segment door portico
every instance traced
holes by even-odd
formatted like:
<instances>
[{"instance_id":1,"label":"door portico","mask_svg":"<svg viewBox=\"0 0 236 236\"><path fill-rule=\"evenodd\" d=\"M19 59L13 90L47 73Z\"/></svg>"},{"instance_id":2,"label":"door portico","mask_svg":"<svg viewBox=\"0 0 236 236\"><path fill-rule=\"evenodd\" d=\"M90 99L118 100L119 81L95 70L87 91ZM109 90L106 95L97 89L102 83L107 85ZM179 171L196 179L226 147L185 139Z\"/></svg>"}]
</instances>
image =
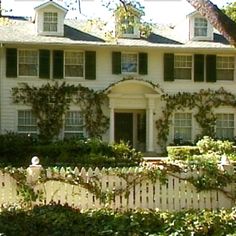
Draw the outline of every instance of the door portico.
<instances>
[{"instance_id":1,"label":"door portico","mask_svg":"<svg viewBox=\"0 0 236 236\"><path fill-rule=\"evenodd\" d=\"M127 117L132 115L132 124L133 130L128 131L134 133L132 140L130 140L130 143L137 144L139 140L141 135L144 137L140 138L145 142L144 146L146 150L145 151L154 152L154 143L155 139L154 134L154 114L158 105L160 102L160 91L156 91L148 82L136 80L124 80L110 88L108 96L109 98L110 120L110 124L109 141L111 143L117 141L117 132L122 138L122 129L117 126L117 122L123 122L124 128L130 123L131 126L131 118ZM145 129L139 129L143 131L134 130L138 128L137 124L138 114L144 114L146 115L141 117L145 117ZM119 113L125 113L131 115L123 115L124 121L118 121L117 119ZM127 119L127 123L125 123L125 119ZM124 138L128 135L124 134ZM138 145L134 145L135 149ZM122 115L121 114L119 119L121 119ZM128 132L127 128L125 132ZM141 125L141 123L138 124Z\"/></svg>"}]
</instances>

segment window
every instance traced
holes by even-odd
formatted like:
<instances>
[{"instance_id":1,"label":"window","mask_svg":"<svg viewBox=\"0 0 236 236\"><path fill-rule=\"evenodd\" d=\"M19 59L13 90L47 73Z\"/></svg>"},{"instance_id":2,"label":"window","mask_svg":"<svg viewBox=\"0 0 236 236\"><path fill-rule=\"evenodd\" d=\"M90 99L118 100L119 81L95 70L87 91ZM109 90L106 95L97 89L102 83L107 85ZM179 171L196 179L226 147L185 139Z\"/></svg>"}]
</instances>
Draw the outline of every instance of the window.
<instances>
[{"instance_id":1,"label":"window","mask_svg":"<svg viewBox=\"0 0 236 236\"><path fill-rule=\"evenodd\" d=\"M18 132L21 133L27 133L25 134L32 133L36 133L37 131L37 123L36 118L33 114L31 110L21 110L19 111L18 112Z\"/></svg>"},{"instance_id":2,"label":"window","mask_svg":"<svg viewBox=\"0 0 236 236\"><path fill-rule=\"evenodd\" d=\"M74 137L78 137L81 138L84 136L83 121L83 117L81 113L82 112L76 111L70 111L66 113L65 118L64 136L65 139L69 139Z\"/></svg>"},{"instance_id":3,"label":"window","mask_svg":"<svg viewBox=\"0 0 236 236\"><path fill-rule=\"evenodd\" d=\"M19 76L37 76L38 74L38 51L34 50L19 50Z\"/></svg>"},{"instance_id":4,"label":"window","mask_svg":"<svg viewBox=\"0 0 236 236\"><path fill-rule=\"evenodd\" d=\"M174 116L174 138L175 140L186 141L191 141L192 137L192 117L191 113L175 113Z\"/></svg>"},{"instance_id":5,"label":"window","mask_svg":"<svg viewBox=\"0 0 236 236\"><path fill-rule=\"evenodd\" d=\"M194 21L194 36L197 37L205 37L207 36L207 32L208 24L206 19L202 18L195 18Z\"/></svg>"},{"instance_id":6,"label":"window","mask_svg":"<svg viewBox=\"0 0 236 236\"><path fill-rule=\"evenodd\" d=\"M123 53L121 57L121 65L122 73L137 73L138 63L138 55L134 53L133 54L131 53Z\"/></svg>"},{"instance_id":7,"label":"window","mask_svg":"<svg viewBox=\"0 0 236 236\"><path fill-rule=\"evenodd\" d=\"M56 12L44 12L44 21L43 28L44 32L57 32L57 30L58 16Z\"/></svg>"},{"instance_id":8,"label":"window","mask_svg":"<svg viewBox=\"0 0 236 236\"><path fill-rule=\"evenodd\" d=\"M84 53L82 52L65 52L65 77L83 77L84 73Z\"/></svg>"},{"instance_id":9,"label":"window","mask_svg":"<svg viewBox=\"0 0 236 236\"><path fill-rule=\"evenodd\" d=\"M220 114L216 114L216 137L220 139L233 139L234 137L234 114L229 114L224 113Z\"/></svg>"},{"instance_id":10,"label":"window","mask_svg":"<svg viewBox=\"0 0 236 236\"><path fill-rule=\"evenodd\" d=\"M188 55L175 55L174 58L174 78L176 79L187 80L191 80L192 70L192 56Z\"/></svg>"},{"instance_id":11,"label":"window","mask_svg":"<svg viewBox=\"0 0 236 236\"><path fill-rule=\"evenodd\" d=\"M122 32L124 34L134 34L134 16L129 16L125 17L121 22Z\"/></svg>"},{"instance_id":12,"label":"window","mask_svg":"<svg viewBox=\"0 0 236 236\"><path fill-rule=\"evenodd\" d=\"M217 72L216 70L217 76L217 80L234 80L234 57L232 56L217 56L216 59L216 66Z\"/></svg>"}]
</instances>

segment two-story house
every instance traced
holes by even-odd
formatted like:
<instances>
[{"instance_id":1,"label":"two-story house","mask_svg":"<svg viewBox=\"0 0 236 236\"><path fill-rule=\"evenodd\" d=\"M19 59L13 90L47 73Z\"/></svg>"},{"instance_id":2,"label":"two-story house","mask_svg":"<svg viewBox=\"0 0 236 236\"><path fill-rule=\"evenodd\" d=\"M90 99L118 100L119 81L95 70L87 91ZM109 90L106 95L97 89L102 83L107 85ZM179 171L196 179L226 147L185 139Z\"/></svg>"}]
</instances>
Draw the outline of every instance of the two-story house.
<instances>
[{"instance_id":1,"label":"two-story house","mask_svg":"<svg viewBox=\"0 0 236 236\"><path fill-rule=\"evenodd\" d=\"M78 84L96 90L104 90L108 97L108 105L103 109L109 120L109 128L106 133L102 134L104 140L110 142L125 140L130 142L134 147L143 151L157 152L161 150L160 143L158 139L160 131L156 122L162 118L165 111L166 101L161 97L165 94L173 95L180 93L197 93L202 89L209 89L216 91L223 87L225 91L236 95L236 50L221 34L216 32L209 20L196 11L188 15L182 23L175 27L168 27L155 30L146 38L141 37L139 26L141 14L138 10L128 18L116 20L116 30L118 37L115 41L107 41L100 37L83 32L71 25L69 20L65 20L67 9L51 0L35 8L35 17L33 22L22 18L7 18L4 24L0 25L0 127L1 133L12 131L25 134L38 132L37 119L33 114L30 106L12 103L11 89L22 83L37 86L47 83L64 82L71 84ZM197 107L180 107L174 109L168 117L168 131L166 144L170 143L179 138L184 141L193 142L196 136L201 133L202 128L195 116ZM217 137L232 139L236 133L236 111L234 106L226 105L214 108L216 122L214 127ZM61 137L80 136L87 136L86 131L83 127L84 120L79 107L72 103L69 110L64 117L64 125L61 129ZM120 23L127 24L127 27L119 27ZM131 20L136 24L130 24Z\"/></svg>"}]
</instances>

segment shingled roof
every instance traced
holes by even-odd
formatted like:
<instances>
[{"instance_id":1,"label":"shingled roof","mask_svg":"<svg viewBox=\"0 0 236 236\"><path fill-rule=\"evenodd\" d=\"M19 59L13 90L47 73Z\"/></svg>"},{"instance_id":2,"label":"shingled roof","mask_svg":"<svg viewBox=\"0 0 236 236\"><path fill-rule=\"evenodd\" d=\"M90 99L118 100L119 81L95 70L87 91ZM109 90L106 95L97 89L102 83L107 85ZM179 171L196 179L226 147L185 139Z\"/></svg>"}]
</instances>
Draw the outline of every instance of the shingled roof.
<instances>
[{"instance_id":1,"label":"shingled roof","mask_svg":"<svg viewBox=\"0 0 236 236\"><path fill-rule=\"evenodd\" d=\"M200 14L208 19L208 20L213 26L215 28L233 45L236 46L236 23L225 14L215 5L209 0L187 0Z\"/></svg>"}]
</instances>

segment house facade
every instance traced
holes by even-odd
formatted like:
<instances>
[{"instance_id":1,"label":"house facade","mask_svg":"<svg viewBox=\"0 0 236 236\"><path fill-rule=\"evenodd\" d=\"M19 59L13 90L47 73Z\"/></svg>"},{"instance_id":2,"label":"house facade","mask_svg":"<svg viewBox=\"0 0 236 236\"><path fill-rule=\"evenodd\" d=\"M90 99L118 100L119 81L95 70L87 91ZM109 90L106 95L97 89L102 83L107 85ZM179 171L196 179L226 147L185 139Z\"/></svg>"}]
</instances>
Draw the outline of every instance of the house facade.
<instances>
[{"instance_id":1,"label":"house facade","mask_svg":"<svg viewBox=\"0 0 236 236\"><path fill-rule=\"evenodd\" d=\"M160 140L161 127L157 125L164 122L163 117L166 107L165 95L187 94L195 94L202 90L223 91L236 96L236 49L220 34L216 32L210 22L197 11L189 14L181 24L175 27L160 28L145 38L142 37L137 24L129 25L129 18L121 21L128 26L119 30L119 37L112 41L107 41L100 37L82 31L65 18L67 10L51 0L35 8L35 20L31 21L19 18L6 18L0 29L0 129L2 134L11 131L26 134L34 134L38 132L37 119L33 113L30 105L16 104L12 101L12 88L25 83L39 87L47 83L65 83L83 86L98 91L102 90L108 96L108 101L103 107L103 112L109 119L109 128L102 136L103 140L111 143L122 140L129 141L131 145L141 151L154 152L160 152L162 148ZM182 106L174 106L168 117L167 132L164 139L166 145L177 140L185 142L194 142L197 135L201 134L203 128L196 118L199 107L195 106ZM226 139L233 139L236 133L236 110L234 104L225 102L212 108L215 120L214 129L216 137ZM84 126L85 121L79 106L72 104L64 116L64 124L60 132L60 138L68 138L72 136L87 137L88 135ZM141 15L136 12L130 21L138 22Z\"/></svg>"}]
</instances>

